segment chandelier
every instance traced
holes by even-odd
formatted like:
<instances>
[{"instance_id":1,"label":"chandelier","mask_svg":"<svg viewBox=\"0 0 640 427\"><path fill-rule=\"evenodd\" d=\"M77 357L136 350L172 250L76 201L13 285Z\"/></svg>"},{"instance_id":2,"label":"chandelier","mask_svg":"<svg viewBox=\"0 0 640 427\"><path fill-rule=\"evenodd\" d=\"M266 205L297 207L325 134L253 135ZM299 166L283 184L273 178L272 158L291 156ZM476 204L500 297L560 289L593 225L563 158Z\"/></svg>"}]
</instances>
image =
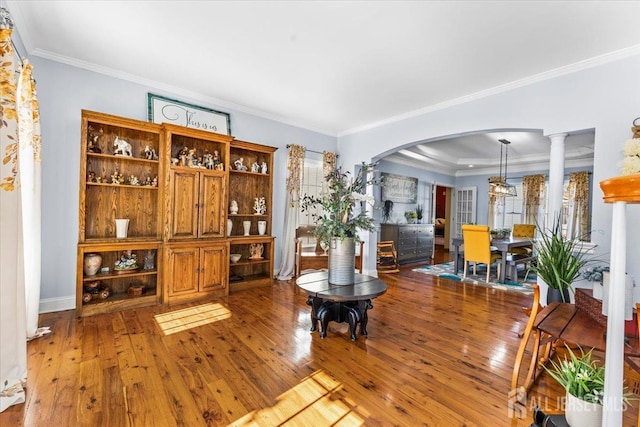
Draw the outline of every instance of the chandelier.
<instances>
[{"instance_id":1,"label":"chandelier","mask_svg":"<svg viewBox=\"0 0 640 427\"><path fill-rule=\"evenodd\" d=\"M514 197L518 195L515 186L507 182L507 170L508 150L508 146L511 142L505 139L501 139L497 140L501 143L500 164L500 172L499 179L489 183L489 194L501 197ZM502 174L502 169L503 147L504 149L504 178Z\"/></svg>"}]
</instances>

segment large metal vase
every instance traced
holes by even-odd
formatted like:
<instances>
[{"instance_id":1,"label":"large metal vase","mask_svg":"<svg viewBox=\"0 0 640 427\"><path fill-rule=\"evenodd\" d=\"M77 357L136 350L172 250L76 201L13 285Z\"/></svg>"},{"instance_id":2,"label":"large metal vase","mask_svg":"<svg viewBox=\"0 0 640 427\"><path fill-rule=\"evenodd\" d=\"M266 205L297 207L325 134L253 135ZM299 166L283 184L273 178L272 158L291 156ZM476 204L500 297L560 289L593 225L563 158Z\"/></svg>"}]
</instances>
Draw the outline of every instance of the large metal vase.
<instances>
[{"instance_id":1,"label":"large metal vase","mask_svg":"<svg viewBox=\"0 0 640 427\"><path fill-rule=\"evenodd\" d=\"M354 283L355 277L355 238L349 238L343 239L337 238L331 238L330 245L328 252L328 283L336 285L350 285Z\"/></svg>"}]
</instances>

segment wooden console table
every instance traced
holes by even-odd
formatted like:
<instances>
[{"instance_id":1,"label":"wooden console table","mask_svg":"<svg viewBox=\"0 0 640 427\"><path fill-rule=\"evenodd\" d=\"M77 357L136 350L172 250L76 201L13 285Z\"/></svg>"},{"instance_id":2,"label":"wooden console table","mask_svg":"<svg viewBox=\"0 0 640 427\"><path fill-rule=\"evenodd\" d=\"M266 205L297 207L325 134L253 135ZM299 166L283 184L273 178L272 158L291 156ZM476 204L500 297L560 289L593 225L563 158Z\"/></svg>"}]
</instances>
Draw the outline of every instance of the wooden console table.
<instances>
[{"instance_id":1,"label":"wooden console table","mask_svg":"<svg viewBox=\"0 0 640 427\"><path fill-rule=\"evenodd\" d=\"M356 274L354 284L350 285L333 285L328 283L328 272L322 272L301 275L296 281L297 286L309 294L307 302L311 307L311 332L316 331L319 322L321 339L326 337L328 321L334 321L340 323L349 322L351 340L356 340L356 328L359 323L361 335L367 336L368 309L373 308L371 300L385 293L388 287L382 280L371 276Z\"/></svg>"}]
</instances>

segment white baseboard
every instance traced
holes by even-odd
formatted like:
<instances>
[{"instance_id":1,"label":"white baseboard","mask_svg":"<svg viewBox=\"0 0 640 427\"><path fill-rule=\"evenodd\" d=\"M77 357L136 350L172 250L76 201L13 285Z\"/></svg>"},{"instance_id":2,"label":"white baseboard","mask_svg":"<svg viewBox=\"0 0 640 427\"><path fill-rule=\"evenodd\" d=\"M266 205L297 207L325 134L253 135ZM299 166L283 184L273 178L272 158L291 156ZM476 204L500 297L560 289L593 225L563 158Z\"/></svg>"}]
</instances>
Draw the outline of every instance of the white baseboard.
<instances>
[{"instance_id":1,"label":"white baseboard","mask_svg":"<svg viewBox=\"0 0 640 427\"><path fill-rule=\"evenodd\" d=\"M41 299L39 305L39 314L68 310L75 309L76 303L75 296L70 296L68 297L64 297L45 299Z\"/></svg>"}]
</instances>

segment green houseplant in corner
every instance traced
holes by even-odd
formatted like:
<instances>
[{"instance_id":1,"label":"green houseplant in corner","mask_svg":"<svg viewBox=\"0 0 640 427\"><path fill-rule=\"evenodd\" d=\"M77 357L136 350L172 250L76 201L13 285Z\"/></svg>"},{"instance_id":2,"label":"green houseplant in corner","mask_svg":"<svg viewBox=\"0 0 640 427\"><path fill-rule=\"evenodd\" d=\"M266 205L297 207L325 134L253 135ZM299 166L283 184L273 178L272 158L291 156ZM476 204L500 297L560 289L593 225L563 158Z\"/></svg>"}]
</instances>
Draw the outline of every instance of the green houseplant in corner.
<instances>
[{"instance_id":1,"label":"green houseplant in corner","mask_svg":"<svg viewBox=\"0 0 640 427\"><path fill-rule=\"evenodd\" d=\"M362 163L357 175L352 178L350 172L343 172L341 167L337 167L325 177L328 188L318 196L304 195L301 204L301 211L310 212L315 224L315 235L318 240L329 247L328 256L328 276L329 283L338 285L353 284L355 275L355 243L360 241L357 231L375 231L373 218L367 215L366 204L374 205L374 198L365 194L368 185L376 185L381 182L373 176L374 165ZM355 212L356 204L360 204L360 212Z\"/></svg>"},{"instance_id":2,"label":"green houseplant in corner","mask_svg":"<svg viewBox=\"0 0 640 427\"><path fill-rule=\"evenodd\" d=\"M600 362L592 358L592 349L585 353L581 348L579 354L574 353L569 346L566 346L568 354L561 361L551 361L551 367L545 369L549 375L559 383L566 391L565 415L568 425L576 427L600 427L602 422L605 368Z\"/></svg>"},{"instance_id":3,"label":"green houseplant in corner","mask_svg":"<svg viewBox=\"0 0 640 427\"><path fill-rule=\"evenodd\" d=\"M538 236L534 248L536 259L530 268L548 287L547 298L547 303L554 301L569 302L569 292L572 288L572 282L580 276L582 270L588 262L585 252L581 248L580 241L569 239L562 235L562 225L558 216L551 229L543 229L538 225Z\"/></svg>"}]
</instances>

